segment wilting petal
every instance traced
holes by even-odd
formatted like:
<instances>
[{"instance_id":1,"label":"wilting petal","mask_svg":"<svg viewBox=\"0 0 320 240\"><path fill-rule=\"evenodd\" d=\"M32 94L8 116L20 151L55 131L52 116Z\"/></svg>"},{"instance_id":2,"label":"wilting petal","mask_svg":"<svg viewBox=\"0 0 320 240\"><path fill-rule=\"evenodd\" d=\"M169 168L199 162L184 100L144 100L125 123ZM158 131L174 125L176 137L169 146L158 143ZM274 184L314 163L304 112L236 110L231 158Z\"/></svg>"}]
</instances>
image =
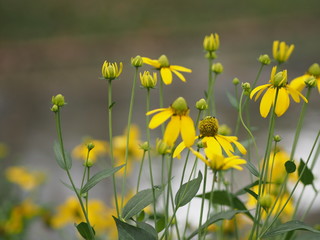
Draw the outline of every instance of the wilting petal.
<instances>
[{"instance_id":1,"label":"wilting petal","mask_svg":"<svg viewBox=\"0 0 320 240\"><path fill-rule=\"evenodd\" d=\"M265 84L260 86L259 86L253 89L250 94L250 98L251 100L253 96L259 91L262 91L258 93L258 97L255 98L255 102L257 99L263 91L264 89L269 87L271 84Z\"/></svg>"},{"instance_id":2,"label":"wilting petal","mask_svg":"<svg viewBox=\"0 0 320 240\"><path fill-rule=\"evenodd\" d=\"M286 89L284 88L280 88L278 91L278 95L275 110L275 112L278 117L282 116L287 110L290 104L290 100Z\"/></svg>"},{"instance_id":3,"label":"wilting petal","mask_svg":"<svg viewBox=\"0 0 320 240\"><path fill-rule=\"evenodd\" d=\"M243 145L239 142L238 141L237 142L238 138L234 136L221 136L220 134L220 137L222 137L226 139L228 141L236 145L236 146L241 153L241 154L245 155L247 152L247 151Z\"/></svg>"},{"instance_id":4,"label":"wilting petal","mask_svg":"<svg viewBox=\"0 0 320 240\"><path fill-rule=\"evenodd\" d=\"M172 82L172 73L170 69L168 68L163 67L160 71L163 82L167 85L171 84Z\"/></svg>"},{"instance_id":5,"label":"wilting petal","mask_svg":"<svg viewBox=\"0 0 320 240\"><path fill-rule=\"evenodd\" d=\"M171 70L172 72L176 74L176 75L181 81L186 82L186 80L184 76L180 73L179 72L172 69Z\"/></svg>"},{"instance_id":6,"label":"wilting petal","mask_svg":"<svg viewBox=\"0 0 320 240\"><path fill-rule=\"evenodd\" d=\"M175 142L179 135L181 127L181 123L180 118L179 116L173 116L171 119L171 120L166 127L164 135L164 140L170 147L174 145Z\"/></svg>"},{"instance_id":7,"label":"wilting petal","mask_svg":"<svg viewBox=\"0 0 320 240\"><path fill-rule=\"evenodd\" d=\"M224 150L228 156L233 156L234 149L231 143L227 139L220 135L216 135L215 137Z\"/></svg>"},{"instance_id":8,"label":"wilting petal","mask_svg":"<svg viewBox=\"0 0 320 240\"><path fill-rule=\"evenodd\" d=\"M187 148L193 145L195 138L196 134L194 124L192 118L188 116L181 116L181 135L184 142Z\"/></svg>"},{"instance_id":9,"label":"wilting petal","mask_svg":"<svg viewBox=\"0 0 320 240\"><path fill-rule=\"evenodd\" d=\"M169 109L167 108L158 108L160 109L155 109L147 112L146 115L150 115L157 112L163 111Z\"/></svg>"},{"instance_id":10,"label":"wilting petal","mask_svg":"<svg viewBox=\"0 0 320 240\"><path fill-rule=\"evenodd\" d=\"M167 109L166 109L159 113L153 116L149 124L149 128L152 129L153 129L159 126L160 125L173 115L173 113L171 109L169 108Z\"/></svg>"},{"instance_id":11,"label":"wilting petal","mask_svg":"<svg viewBox=\"0 0 320 240\"><path fill-rule=\"evenodd\" d=\"M292 97L295 102L300 102L300 96L307 104L308 102L308 101L304 96L303 94L302 94L298 91L294 89L287 85L287 90ZM298 97L298 101L297 99Z\"/></svg>"},{"instance_id":12,"label":"wilting petal","mask_svg":"<svg viewBox=\"0 0 320 240\"><path fill-rule=\"evenodd\" d=\"M158 60L153 60L149 58L146 57L142 57L144 63L152 66L158 69L160 68L160 64Z\"/></svg>"},{"instance_id":13,"label":"wilting petal","mask_svg":"<svg viewBox=\"0 0 320 240\"><path fill-rule=\"evenodd\" d=\"M193 71L191 69L176 65L172 65L169 67L173 70L184 72L187 72L191 73Z\"/></svg>"},{"instance_id":14,"label":"wilting petal","mask_svg":"<svg viewBox=\"0 0 320 240\"><path fill-rule=\"evenodd\" d=\"M262 117L266 118L269 112L274 100L275 94L275 89L273 88L269 88L264 95L261 100L260 107L260 113Z\"/></svg>"}]
</instances>

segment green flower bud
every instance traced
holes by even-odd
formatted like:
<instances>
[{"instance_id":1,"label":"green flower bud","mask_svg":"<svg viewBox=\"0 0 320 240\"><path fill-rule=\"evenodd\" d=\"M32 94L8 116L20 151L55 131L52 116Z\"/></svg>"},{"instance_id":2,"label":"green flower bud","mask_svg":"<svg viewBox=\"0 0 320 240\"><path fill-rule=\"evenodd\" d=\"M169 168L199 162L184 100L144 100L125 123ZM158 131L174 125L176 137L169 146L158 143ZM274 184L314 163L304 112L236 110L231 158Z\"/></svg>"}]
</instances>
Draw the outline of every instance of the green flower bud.
<instances>
[{"instance_id":1,"label":"green flower bud","mask_svg":"<svg viewBox=\"0 0 320 240\"><path fill-rule=\"evenodd\" d=\"M258 59L258 61L264 65L268 65L272 62L271 61L270 57L266 54L262 55L260 55Z\"/></svg>"},{"instance_id":2,"label":"green flower bud","mask_svg":"<svg viewBox=\"0 0 320 240\"><path fill-rule=\"evenodd\" d=\"M226 125L227 124L222 124L220 127L219 125L218 132L220 135L229 136L231 133L231 128Z\"/></svg>"},{"instance_id":3,"label":"green flower bud","mask_svg":"<svg viewBox=\"0 0 320 240\"><path fill-rule=\"evenodd\" d=\"M197 148L202 149L200 148L205 148L206 146L206 144L200 140L200 141L197 142Z\"/></svg>"},{"instance_id":4,"label":"green flower bud","mask_svg":"<svg viewBox=\"0 0 320 240\"><path fill-rule=\"evenodd\" d=\"M201 99L200 100L196 102L196 108L199 110L204 110L208 109L208 105L205 99L203 98Z\"/></svg>"},{"instance_id":5,"label":"green flower bud","mask_svg":"<svg viewBox=\"0 0 320 240\"><path fill-rule=\"evenodd\" d=\"M273 200L272 196L269 194L267 194L259 198L259 202L262 207L266 208L270 208L272 206Z\"/></svg>"},{"instance_id":6,"label":"green flower bud","mask_svg":"<svg viewBox=\"0 0 320 240\"><path fill-rule=\"evenodd\" d=\"M118 63L110 63L106 61L103 63L102 70L102 75L105 79L110 80L112 80L119 77L119 76L122 72L123 66L122 62L120 62L119 67L118 69Z\"/></svg>"},{"instance_id":7,"label":"green flower bud","mask_svg":"<svg viewBox=\"0 0 320 240\"><path fill-rule=\"evenodd\" d=\"M93 149L95 147L94 143L91 142L87 144L87 148L89 151Z\"/></svg>"},{"instance_id":8,"label":"green flower bud","mask_svg":"<svg viewBox=\"0 0 320 240\"><path fill-rule=\"evenodd\" d=\"M309 78L305 80L306 87L311 88L315 87L317 83L317 81L315 77L313 76L309 77Z\"/></svg>"},{"instance_id":9,"label":"green flower bud","mask_svg":"<svg viewBox=\"0 0 320 240\"><path fill-rule=\"evenodd\" d=\"M320 76L320 67L318 63L315 63L313 64L309 67L308 72L309 74L314 76L316 77Z\"/></svg>"},{"instance_id":10,"label":"green flower bud","mask_svg":"<svg viewBox=\"0 0 320 240\"><path fill-rule=\"evenodd\" d=\"M152 76L149 71L144 71L144 72L142 75L140 72L140 77L141 85L146 88L154 88L156 86L157 82L157 75L154 71Z\"/></svg>"},{"instance_id":11,"label":"green flower bud","mask_svg":"<svg viewBox=\"0 0 320 240\"><path fill-rule=\"evenodd\" d=\"M61 107L65 105L66 104L65 101L64 96L60 94L57 95L52 97L52 103L58 106L59 107Z\"/></svg>"},{"instance_id":12,"label":"green flower bud","mask_svg":"<svg viewBox=\"0 0 320 240\"><path fill-rule=\"evenodd\" d=\"M133 58L132 56L131 61L131 65L135 67L142 67L143 65L143 60L141 56L137 55L137 56Z\"/></svg>"},{"instance_id":13,"label":"green flower bud","mask_svg":"<svg viewBox=\"0 0 320 240\"><path fill-rule=\"evenodd\" d=\"M167 154L168 153L170 149L169 147L163 140L157 139L156 142L156 151L161 155Z\"/></svg>"},{"instance_id":14,"label":"green flower bud","mask_svg":"<svg viewBox=\"0 0 320 240\"><path fill-rule=\"evenodd\" d=\"M280 135L275 135L274 138L275 143L276 142L280 142L282 139Z\"/></svg>"},{"instance_id":15,"label":"green flower bud","mask_svg":"<svg viewBox=\"0 0 320 240\"><path fill-rule=\"evenodd\" d=\"M218 121L215 117L208 116L199 122L199 126L198 127L200 132L200 136L203 137L211 137L215 136L218 132L218 130L219 126Z\"/></svg>"},{"instance_id":16,"label":"green flower bud","mask_svg":"<svg viewBox=\"0 0 320 240\"><path fill-rule=\"evenodd\" d=\"M221 74L222 73L224 69L222 64L220 63L216 63L214 64L213 64L211 69L214 73L218 74Z\"/></svg>"},{"instance_id":17,"label":"green flower bud","mask_svg":"<svg viewBox=\"0 0 320 240\"><path fill-rule=\"evenodd\" d=\"M251 87L250 83L246 82L244 84L243 82L241 86L244 91L244 95L249 95L251 91Z\"/></svg>"},{"instance_id":18,"label":"green flower bud","mask_svg":"<svg viewBox=\"0 0 320 240\"><path fill-rule=\"evenodd\" d=\"M219 36L216 32L215 34L212 34L208 36L205 36L203 43L203 46L206 51L211 52L215 51L219 48L220 44Z\"/></svg>"},{"instance_id":19,"label":"green flower bud","mask_svg":"<svg viewBox=\"0 0 320 240\"><path fill-rule=\"evenodd\" d=\"M88 159L89 160L85 161L83 165L84 165L84 166L89 168L93 166L94 162L92 160Z\"/></svg>"},{"instance_id":20,"label":"green flower bud","mask_svg":"<svg viewBox=\"0 0 320 240\"><path fill-rule=\"evenodd\" d=\"M170 66L168 58L167 59L166 55L161 55L158 60L160 64L160 67L169 67Z\"/></svg>"},{"instance_id":21,"label":"green flower bud","mask_svg":"<svg viewBox=\"0 0 320 240\"><path fill-rule=\"evenodd\" d=\"M277 87L283 87L287 82L287 76L286 71L279 71L281 72L276 73L273 80L273 85Z\"/></svg>"},{"instance_id":22,"label":"green flower bud","mask_svg":"<svg viewBox=\"0 0 320 240\"><path fill-rule=\"evenodd\" d=\"M140 146L140 147L142 150L147 151L151 148L149 148L149 143L146 141L147 142L143 142Z\"/></svg>"},{"instance_id":23,"label":"green flower bud","mask_svg":"<svg viewBox=\"0 0 320 240\"><path fill-rule=\"evenodd\" d=\"M171 106L175 113L179 115L184 114L187 110L188 112L188 108L187 103L183 97L180 97L178 98L173 102Z\"/></svg>"},{"instance_id":24,"label":"green flower bud","mask_svg":"<svg viewBox=\"0 0 320 240\"><path fill-rule=\"evenodd\" d=\"M59 108L58 106L54 104L51 109L52 112L58 112Z\"/></svg>"},{"instance_id":25,"label":"green flower bud","mask_svg":"<svg viewBox=\"0 0 320 240\"><path fill-rule=\"evenodd\" d=\"M234 85L238 85L240 82L240 81L236 76L232 81L232 82Z\"/></svg>"}]
</instances>

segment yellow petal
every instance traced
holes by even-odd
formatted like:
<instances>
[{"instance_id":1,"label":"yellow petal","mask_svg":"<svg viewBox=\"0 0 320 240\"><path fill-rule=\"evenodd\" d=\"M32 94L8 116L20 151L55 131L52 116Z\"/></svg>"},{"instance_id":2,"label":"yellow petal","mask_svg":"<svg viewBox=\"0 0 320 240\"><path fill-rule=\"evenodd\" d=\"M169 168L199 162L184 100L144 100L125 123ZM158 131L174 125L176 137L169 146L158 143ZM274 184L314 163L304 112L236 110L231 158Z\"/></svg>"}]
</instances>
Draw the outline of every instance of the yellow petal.
<instances>
[{"instance_id":1,"label":"yellow petal","mask_svg":"<svg viewBox=\"0 0 320 240\"><path fill-rule=\"evenodd\" d=\"M206 165L210 165L209 164L205 157L200 153L191 148L189 148L192 153L198 158L202 160Z\"/></svg>"},{"instance_id":2,"label":"yellow petal","mask_svg":"<svg viewBox=\"0 0 320 240\"><path fill-rule=\"evenodd\" d=\"M227 139L227 141L231 142L236 145L236 146L240 152L244 155L248 152L247 151L243 145L239 142L237 141L238 139L237 137L231 136L220 136Z\"/></svg>"},{"instance_id":3,"label":"yellow petal","mask_svg":"<svg viewBox=\"0 0 320 240\"><path fill-rule=\"evenodd\" d=\"M278 51L279 41L277 40L273 42L273 58L276 59L277 57L277 53Z\"/></svg>"},{"instance_id":4,"label":"yellow petal","mask_svg":"<svg viewBox=\"0 0 320 240\"><path fill-rule=\"evenodd\" d=\"M149 128L152 129L153 129L159 126L160 125L173 115L173 113L171 109L167 109L153 116L150 122L149 123Z\"/></svg>"},{"instance_id":5,"label":"yellow petal","mask_svg":"<svg viewBox=\"0 0 320 240\"><path fill-rule=\"evenodd\" d=\"M306 74L304 75L303 75L294 79L290 82L289 86L301 92L304 88L306 86L305 84L305 80L306 80L311 76L307 74Z\"/></svg>"},{"instance_id":6,"label":"yellow petal","mask_svg":"<svg viewBox=\"0 0 320 240\"><path fill-rule=\"evenodd\" d=\"M175 142L178 137L180 132L181 126L180 116L173 116L170 121L166 127L164 135L164 140L168 145L169 146L173 146Z\"/></svg>"},{"instance_id":7,"label":"yellow petal","mask_svg":"<svg viewBox=\"0 0 320 240\"><path fill-rule=\"evenodd\" d=\"M187 72L191 73L193 71L191 69L176 65L172 65L169 67L173 70L184 72Z\"/></svg>"},{"instance_id":8,"label":"yellow petal","mask_svg":"<svg viewBox=\"0 0 320 240\"><path fill-rule=\"evenodd\" d=\"M209 156L214 155L212 154L222 155L222 150L221 146L217 140L213 137L204 137L202 140L203 144L204 142L206 146L204 149L206 155Z\"/></svg>"},{"instance_id":9,"label":"yellow petal","mask_svg":"<svg viewBox=\"0 0 320 240\"><path fill-rule=\"evenodd\" d=\"M320 77L318 78L317 79L317 85L318 91L320 94Z\"/></svg>"},{"instance_id":10,"label":"yellow petal","mask_svg":"<svg viewBox=\"0 0 320 240\"><path fill-rule=\"evenodd\" d=\"M221 135L216 135L215 137L221 146L228 156L233 156L234 149L230 142L225 138Z\"/></svg>"},{"instance_id":11,"label":"yellow petal","mask_svg":"<svg viewBox=\"0 0 320 240\"><path fill-rule=\"evenodd\" d=\"M175 149L174 153L173 154L173 158L177 158L176 157L180 159L181 155L180 157L180 153L186 148L184 141L182 141Z\"/></svg>"},{"instance_id":12,"label":"yellow petal","mask_svg":"<svg viewBox=\"0 0 320 240\"><path fill-rule=\"evenodd\" d=\"M189 147L193 145L195 138L196 134L194 124L192 118L188 116L181 116L181 135L184 142L187 147Z\"/></svg>"},{"instance_id":13,"label":"yellow petal","mask_svg":"<svg viewBox=\"0 0 320 240\"><path fill-rule=\"evenodd\" d=\"M262 117L266 118L269 112L274 100L275 94L275 89L273 88L269 88L266 92L262 98L260 105L260 113Z\"/></svg>"},{"instance_id":14,"label":"yellow petal","mask_svg":"<svg viewBox=\"0 0 320 240\"><path fill-rule=\"evenodd\" d=\"M160 64L158 60L153 60L149 58L146 57L142 57L144 63L152 66L158 69L160 68Z\"/></svg>"},{"instance_id":15,"label":"yellow petal","mask_svg":"<svg viewBox=\"0 0 320 240\"><path fill-rule=\"evenodd\" d=\"M289 49L287 49L286 53L285 60L289 60L288 59L292 53L294 49L294 45L292 45L294 44L290 45Z\"/></svg>"},{"instance_id":16,"label":"yellow petal","mask_svg":"<svg viewBox=\"0 0 320 240\"><path fill-rule=\"evenodd\" d=\"M285 88L280 88L278 91L278 95L275 110L275 112L278 117L282 116L287 110L290 104L290 100L287 92Z\"/></svg>"},{"instance_id":17,"label":"yellow petal","mask_svg":"<svg viewBox=\"0 0 320 240\"><path fill-rule=\"evenodd\" d=\"M171 70L172 72L176 74L176 75L181 81L186 82L186 80L184 76L180 73L179 72L172 69Z\"/></svg>"},{"instance_id":18,"label":"yellow petal","mask_svg":"<svg viewBox=\"0 0 320 240\"><path fill-rule=\"evenodd\" d=\"M146 115L150 115L157 112L163 111L169 109L167 108L158 108L160 109L155 109L147 112Z\"/></svg>"},{"instance_id":19,"label":"yellow petal","mask_svg":"<svg viewBox=\"0 0 320 240\"><path fill-rule=\"evenodd\" d=\"M252 99L252 98L258 91L262 91L266 88L267 88L272 84L266 84L259 86L253 89L250 94L250 99ZM259 96L255 98L255 102L256 101ZM258 93L259 95L262 93Z\"/></svg>"},{"instance_id":20,"label":"yellow petal","mask_svg":"<svg viewBox=\"0 0 320 240\"><path fill-rule=\"evenodd\" d=\"M172 73L170 69L171 68L166 67L162 67L160 71L163 82L167 85L171 84L172 82Z\"/></svg>"},{"instance_id":21,"label":"yellow petal","mask_svg":"<svg viewBox=\"0 0 320 240\"><path fill-rule=\"evenodd\" d=\"M286 85L287 90L292 97L295 102L300 102L300 96L307 104L308 102L308 100L298 91L294 89L287 85L287 87ZM297 100L296 98L298 95L298 101L295 100Z\"/></svg>"},{"instance_id":22,"label":"yellow petal","mask_svg":"<svg viewBox=\"0 0 320 240\"><path fill-rule=\"evenodd\" d=\"M287 47L286 43L282 41L281 43L280 41L279 52L278 59L282 61L285 61L285 56L287 48Z\"/></svg>"}]
</instances>

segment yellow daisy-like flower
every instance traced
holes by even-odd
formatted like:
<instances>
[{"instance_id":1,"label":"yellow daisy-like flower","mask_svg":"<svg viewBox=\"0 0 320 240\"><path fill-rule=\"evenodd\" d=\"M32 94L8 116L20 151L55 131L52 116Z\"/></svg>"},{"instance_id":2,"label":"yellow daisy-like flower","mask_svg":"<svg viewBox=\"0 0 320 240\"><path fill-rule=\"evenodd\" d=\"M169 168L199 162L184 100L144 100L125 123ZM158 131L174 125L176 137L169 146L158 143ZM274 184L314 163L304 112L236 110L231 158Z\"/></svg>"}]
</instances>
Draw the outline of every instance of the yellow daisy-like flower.
<instances>
[{"instance_id":1,"label":"yellow daisy-like flower","mask_svg":"<svg viewBox=\"0 0 320 240\"><path fill-rule=\"evenodd\" d=\"M308 81L310 79L315 78L315 83L317 86L319 92L320 94L320 68L319 64L315 63L314 64L310 66L307 72L303 75L294 79L290 82L290 86L295 89L301 92L306 86L306 81Z\"/></svg>"},{"instance_id":2,"label":"yellow daisy-like flower","mask_svg":"<svg viewBox=\"0 0 320 240\"><path fill-rule=\"evenodd\" d=\"M105 141L94 139L89 138L85 138L82 144L76 146L72 151L72 157L85 161L87 160L88 152L88 146L89 144L94 147L90 150L89 157L89 161L93 163L97 161L97 159L101 157L106 156L109 150L109 147L107 142Z\"/></svg>"},{"instance_id":3,"label":"yellow daisy-like flower","mask_svg":"<svg viewBox=\"0 0 320 240\"><path fill-rule=\"evenodd\" d=\"M166 127L164 135L164 142L170 147L172 147L180 134L185 145L185 146L190 147L194 142L196 134L194 125L193 121L189 115L189 109L186 102L184 98L178 97L172 104L169 108L161 108L150 111L145 115L150 115L156 113L152 118L149 124L149 128L153 129L164 123L167 119L172 118L169 122Z\"/></svg>"},{"instance_id":4,"label":"yellow daisy-like flower","mask_svg":"<svg viewBox=\"0 0 320 240\"><path fill-rule=\"evenodd\" d=\"M270 79L270 83L259 86L252 90L250 94L250 99L252 99L254 95L256 95L254 100L256 101L262 93L266 90L266 92L261 100L260 107L260 113L262 117L266 118L270 111L271 107L275 104L275 108L275 112L278 117L282 116L287 110L290 104L289 94L295 102L299 103L301 98L306 102L308 102L306 98L298 91L293 88L287 84L287 70L276 73L277 68L275 65L272 69ZM276 103L275 103L276 95L278 93Z\"/></svg>"},{"instance_id":5,"label":"yellow daisy-like flower","mask_svg":"<svg viewBox=\"0 0 320 240\"><path fill-rule=\"evenodd\" d=\"M186 72L191 73L192 71L191 69L176 65L170 65L168 59L165 55L161 55L158 60L154 60L146 57L143 57L143 62L156 68L160 70L160 72L163 82L167 85L168 85L172 83L172 73L174 73L181 81L185 82L186 81L185 77L179 72Z\"/></svg>"},{"instance_id":6,"label":"yellow daisy-like flower","mask_svg":"<svg viewBox=\"0 0 320 240\"><path fill-rule=\"evenodd\" d=\"M112 63L108 62L109 61L104 61L103 65L102 66L102 75L105 79L110 80L112 80L119 77L122 72L123 66L122 62L121 61L118 68L118 64L116 62Z\"/></svg>"},{"instance_id":7,"label":"yellow daisy-like flower","mask_svg":"<svg viewBox=\"0 0 320 240\"><path fill-rule=\"evenodd\" d=\"M219 126L218 121L215 117L208 116L199 122L199 128L200 134L197 138L201 139L204 146L204 151L207 157L215 155L222 156L223 151L230 157L234 156L234 148L232 145L233 143L242 154L246 154L246 150L242 144L238 142L238 138L234 136L225 136L218 134L218 130ZM173 157L180 157L180 153L187 147L182 141L177 147L174 152Z\"/></svg>"},{"instance_id":8,"label":"yellow daisy-like flower","mask_svg":"<svg viewBox=\"0 0 320 240\"><path fill-rule=\"evenodd\" d=\"M280 63L286 62L292 53L294 49L294 45L292 43L290 46L285 43L284 41L281 42L277 40L273 42L273 58L276 60Z\"/></svg>"}]
</instances>

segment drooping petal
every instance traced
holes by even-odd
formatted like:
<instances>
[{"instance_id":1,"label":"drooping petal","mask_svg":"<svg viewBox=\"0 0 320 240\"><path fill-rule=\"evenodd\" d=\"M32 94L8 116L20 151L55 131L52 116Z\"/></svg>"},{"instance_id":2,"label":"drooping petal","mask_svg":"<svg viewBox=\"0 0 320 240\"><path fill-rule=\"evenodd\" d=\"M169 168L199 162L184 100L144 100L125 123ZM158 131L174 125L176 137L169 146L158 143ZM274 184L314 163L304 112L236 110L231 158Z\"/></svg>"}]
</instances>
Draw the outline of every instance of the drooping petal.
<instances>
[{"instance_id":1,"label":"drooping petal","mask_svg":"<svg viewBox=\"0 0 320 240\"><path fill-rule=\"evenodd\" d=\"M303 94L302 94L298 91L294 89L287 85L287 87L286 85L287 90L294 100L295 102L300 102L300 98L298 101L296 101L296 98L295 100L296 96L297 95L303 99L307 104L308 102L308 101L304 96ZM295 96L295 99L294 97Z\"/></svg>"},{"instance_id":2,"label":"drooping petal","mask_svg":"<svg viewBox=\"0 0 320 240\"><path fill-rule=\"evenodd\" d=\"M202 160L205 164L209 166L208 160L200 153L191 148L189 148L192 153L197 157Z\"/></svg>"},{"instance_id":3,"label":"drooping petal","mask_svg":"<svg viewBox=\"0 0 320 240\"><path fill-rule=\"evenodd\" d=\"M228 156L233 156L234 149L231 143L225 138L221 135L216 135L215 137L224 150Z\"/></svg>"},{"instance_id":4,"label":"drooping petal","mask_svg":"<svg viewBox=\"0 0 320 240\"><path fill-rule=\"evenodd\" d=\"M238 170L242 170L244 169L240 166L238 165L246 164L246 160L238 158L240 157L238 156L232 156L234 157L225 158L224 165L223 169L225 170L230 168L234 168Z\"/></svg>"},{"instance_id":5,"label":"drooping petal","mask_svg":"<svg viewBox=\"0 0 320 240\"><path fill-rule=\"evenodd\" d=\"M306 74L304 75L303 75L294 79L290 82L289 86L301 92L304 88L306 86L305 84L305 80L306 80L311 76L307 74Z\"/></svg>"},{"instance_id":6,"label":"drooping petal","mask_svg":"<svg viewBox=\"0 0 320 240\"><path fill-rule=\"evenodd\" d=\"M262 90L262 91L270 86L272 84L266 84L259 86L253 89L250 94L250 99L252 99L252 98L258 91ZM258 97L256 97L255 100L256 101ZM259 95L262 93L258 93Z\"/></svg>"},{"instance_id":7,"label":"drooping petal","mask_svg":"<svg viewBox=\"0 0 320 240\"><path fill-rule=\"evenodd\" d=\"M320 77L319 77L315 80L317 80L317 85L318 91L320 94Z\"/></svg>"},{"instance_id":8,"label":"drooping petal","mask_svg":"<svg viewBox=\"0 0 320 240\"><path fill-rule=\"evenodd\" d=\"M280 88L278 91L278 95L275 110L275 112L278 117L282 116L287 110L290 104L290 100L287 92L285 88Z\"/></svg>"},{"instance_id":9,"label":"drooping petal","mask_svg":"<svg viewBox=\"0 0 320 240\"><path fill-rule=\"evenodd\" d=\"M149 128L152 129L153 129L159 126L160 125L173 115L173 113L171 109L169 108L167 109L166 109L159 113L155 115L154 115L149 123Z\"/></svg>"},{"instance_id":10,"label":"drooping petal","mask_svg":"<svg viewBox=\"0 0 320 240\"><path fill-rule=\"evenodd\" d=\"M213 137L204 137L202 140L203 144L204 142L206 146L204 149L205 153L207 156L212 156L210 155L214 154L222 155L222 150L221 146L217 140Z\"/></svg>"},{"instance_id":11,"label":"drooping petal","mask_svg":"<svg viewBox=\"0 0 320 240\"><path fill-rule=\"evenodd\" d=\"M245 155L247 152L247 151L243 145L239 142L238 143L238 138L234 136L219 136L224 138L228 141L236 145L236 146L241 153L241 154Z\"/></svg>"},{"instance_id":12,"label":"drooping petal","mask_svg":"<svg viewBox=\"0 0 320 240\"><path fill-rule=\"evenodd\" d=\"M176 73L176 75L181 81L186 82L186 80L184 76L182 74L175 70L171 69L171 70L175 75Z\"/></svg>"},{"instance_id":13,"label":"drooping petal","mask_svg":"<svg viewBox=\"0 0 320 240\"><path fill-rule=\"evenodd\" d=\"M172 82L172 73L170 69L171 68L166 67L162 67L160 71L163 82L167 85L171 84Z\"/></svg>"},{"instance_id":14,"label":"drooping petal","mask_svg":"<svg viewBox=\"0 0 320 240\"><path fill-rule=\"evenodd\" d=\"M187 72L191 73L193 71L191 69L176 65L172 65L169 67L173 70L184 72Z\"/></svg>"},{"instance_id":15,"label":"drooping petal","mask_svg":"<svg viewBox=\"0 0 320 240\"><path fill-rule=\"evenodd\" d=\"M170 147L174 145L175 142L178 137L180 132L181 126L180 116L173 116L170 121L166 127L164 135L164 140Z\"/></svg>"},{"instance_id":16,"label":"drooping petal","mask_svg":"<svg viewBox=\"0 0 320 240\"><path fill-rule=\"evenodd\" d=\"M158 112L163 111L169 109L167 108L158 108L160 109L155 109L147 112L146 115L150 115L155 113Z\"/></svg>"},{"instance_id":17,"label":"drooping petal","mask_svg":"<svg viewBox=\"0 0 320 240\"><path fill-rule=\"evenodd\" d=\"M193 121L190 116L181 116L181 135L184 142L187 147L189 147L193 145L195 139L196 133Z\"/></svg>"},{"instance_id":18,"label":"drooping petal","mask_svg":"<svg viewBox=\"0 0 320 240\"><path fill-rule=\"evenodd\" d=\"M175 149L174 153L173 154L173 158L177 158L180 159L181 155L180 157L180 153L186 148L186 146L184 142L183 140Z\"/></svg>"},{"instance_id":19,"label":"drooping petal","mask_svg":"<svg viewBox=\"0 0 320 240\"><path fill-rule=\"evenodd\" d=\"M142 59L144 63L152 66L158 69L160 68L160 64L158 60L154 60L146 57L142 57Z\"/></svg>"},{"instance_id":20,"label":"drooping petal","mask_svg":"<svg viewBox=\"0 0 320 240\"><path fill-rule=\"evenodd\" d=\"M261 100L260 107L260 113L262 117L266 118L269 112L274 100L275 94L275 89L273 88L268 88L268 89L264 95Z\"/></svg>"}]
</instances>

